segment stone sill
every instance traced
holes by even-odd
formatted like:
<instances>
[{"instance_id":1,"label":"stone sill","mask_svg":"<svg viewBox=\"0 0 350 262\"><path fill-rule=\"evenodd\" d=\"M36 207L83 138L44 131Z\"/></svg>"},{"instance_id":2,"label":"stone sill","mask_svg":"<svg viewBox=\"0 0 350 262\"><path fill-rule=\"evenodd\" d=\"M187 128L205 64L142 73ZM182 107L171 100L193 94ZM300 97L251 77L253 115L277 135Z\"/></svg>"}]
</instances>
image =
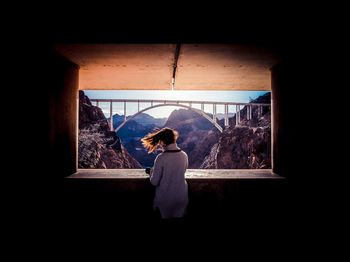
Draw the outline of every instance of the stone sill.
<instances>
[{"instance_id":1,"label":"stone sill","mask_svg":"<svg viewBox=\"0 0 350 262\"><path fill-rule=\"evenodd\" d=\"M273 173L271 169L259 169L261 170L241 169L188 169L185 175L187 180L198 179L284 179L284 178L274 173ZM144 169L78 169L78 171L70 176L66 177L69 179L147 179L149 176L145 174Z\"/></svg>"}]
</instances>

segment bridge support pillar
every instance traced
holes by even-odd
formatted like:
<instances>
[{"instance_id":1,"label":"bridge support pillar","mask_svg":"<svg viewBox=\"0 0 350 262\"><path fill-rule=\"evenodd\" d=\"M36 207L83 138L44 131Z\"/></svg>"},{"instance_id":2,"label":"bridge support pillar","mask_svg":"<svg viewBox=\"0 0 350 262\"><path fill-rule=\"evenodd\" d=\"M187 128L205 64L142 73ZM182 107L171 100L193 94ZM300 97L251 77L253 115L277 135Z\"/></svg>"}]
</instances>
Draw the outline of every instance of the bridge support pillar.
<instances>
[{"instance_id":1,"label":"bridge support pillar","mask_svg":"<svg viewBox=\"0 0 350 262\"><path fill-rule=\"evenodd\" d=\"M236 105L236 125L239 125L240 123L240 105Z\"/></svg>"},{"instance_id":2,"label":"bridge support pillar","mask_svg":"<svg viewBox=\"0 0 350 262\"><path fill-rule=\"evenodd\" d=\"M252 107L249 105L247 105L246 109L247 107L247 120L251 120L252 116Z\"/></svg>"},{"instance_id":3,"label":"bridge support pillar","mask_svg":"<svg viewBox=\"0 0 350 262\"><path fill-rule=\"evenodd\" d=\"M216 104L213 104L213 120L216 124Z\"/></svg>"},{"instance_id":4,"label":"bridge support pillar","mask_svg":"<svg viewBox=\"0 0 350 262\"><path fill-rule=\"evenodd\" d=\"M262 115L262 106L259 105L258 108L258 120Z\"/></svg>"},{"instance_id":5,"label":"bridge support pillar","mask_svg":"<svg viewBox=\"0 0 350 262\"><path fill-rule=\"evenodd\" d=\"M229 125L228 110L228 106L229 105L225 104L225 114L224 123L225 127L228 127Z\"/></svg>"},{"instance_id":6,"label":"bridge support pillar","mask_svg":"<svg viewBox=\"0 0 350 262\"><path fill-rule=\"evenodd\" d=\"M113 131L114 130L113 127L113 103L111 100L110 105L110 130Z\"/></svg>"},{"instance_id":7,"label":"bridge support pillar","mask_svg":"<svg viewBox=\"0 0 350 262\"><path fill-rule=\"evenodd\" d=\"M126 120L126 103L124 100L124 123Z\"/></svg>"}]
</instances>

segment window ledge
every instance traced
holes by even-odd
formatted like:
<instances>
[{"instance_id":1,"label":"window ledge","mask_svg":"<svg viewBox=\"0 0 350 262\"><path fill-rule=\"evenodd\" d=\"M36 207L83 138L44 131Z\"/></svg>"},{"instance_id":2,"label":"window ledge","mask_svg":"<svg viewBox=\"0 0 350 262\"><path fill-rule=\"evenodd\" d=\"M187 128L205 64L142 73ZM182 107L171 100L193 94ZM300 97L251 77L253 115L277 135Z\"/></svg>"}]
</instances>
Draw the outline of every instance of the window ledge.
<instances>
[{"instance_id":1,"label":"window ledge","mask_svg":"<svg viewBox=\"0 0 350 262\"><path fill-rule=\"evenodd\" d=\"M186 179L284 179L284 178L274 173L270 169L208 169L188 169L186 173ZM76 173L66 178L69 179L145 179L149 177L144 171L144 169L79 169Z\"/></svg>"}]
</instances>

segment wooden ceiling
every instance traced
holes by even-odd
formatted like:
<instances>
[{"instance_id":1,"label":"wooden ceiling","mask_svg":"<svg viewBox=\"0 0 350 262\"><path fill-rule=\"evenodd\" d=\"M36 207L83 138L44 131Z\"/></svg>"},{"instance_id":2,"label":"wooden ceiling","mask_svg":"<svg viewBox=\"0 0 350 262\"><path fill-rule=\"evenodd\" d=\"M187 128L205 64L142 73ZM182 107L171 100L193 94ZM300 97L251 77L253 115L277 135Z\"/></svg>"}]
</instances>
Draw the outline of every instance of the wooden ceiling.
<instances>
[{"instance_id":1,"label":"wooden ceiling","mask_svg":"<svg viewBox=\"0 0 350 262\"><path fill-rule=\"evenodd\" d=\"M65 45L56 45L55 50L69 60L80 66L79 88L85 90L171 90L171 85L176 44L67 44ZM224 44L182 44L178 61L175 82L175 90L271 90L270 69L278 61L278 57L267 49L257 48L249 46Z\"/></svg>"}]
</instances>

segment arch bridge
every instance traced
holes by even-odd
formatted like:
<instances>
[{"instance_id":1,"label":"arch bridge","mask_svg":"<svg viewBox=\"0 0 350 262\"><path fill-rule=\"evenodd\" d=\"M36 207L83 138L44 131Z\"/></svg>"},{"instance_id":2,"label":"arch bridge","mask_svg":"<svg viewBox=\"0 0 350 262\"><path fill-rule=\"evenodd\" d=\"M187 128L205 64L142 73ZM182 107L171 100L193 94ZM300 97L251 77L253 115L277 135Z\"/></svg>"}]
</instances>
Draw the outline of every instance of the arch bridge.
<instances>
[{"instance_id":1,"label":"arch bridge","mask_svg":"<svg viewBox=\"0 0 350 262\"><path fill-rule=\"evenodd\" d=\"M263 113L263 107L269 107L272 105L265 103L249 103L227 102L203 101L174 100L147 100L137 99L139 100L131 99L90 99L91 102L98 106L102 103L109 103L109 110L110 112L109 117L110 127L112 131L117 131L124 126L127 122L135 117L140 114L151 109L164 106L172 106L183 107L193 111L206 118L210 122L221 132L223 132L223 128L218 124L217 117L217 105L224 105L224 124L225 128L229 126L229 109L231 105L235 108L234 112L236 116L236 125L239 125L242 119L242 109L246 107L247 119L248 120L252 119L252 113L253 107L257 107L258 117L260 117ZM123 104L124 112L124 119L122 123L114 129L113 126L113 104L118 103ZM127 117L127 105L131 103L137 103L137 112ZM212 109L212 114L207 113L204 109L205 105L209 105ZM146 104L147 106L141 109L139 105L143 105ZM200 105L200 109L193 106ZM242 105L244 107L241 109Z\"/></svg>"}]
</instances>

